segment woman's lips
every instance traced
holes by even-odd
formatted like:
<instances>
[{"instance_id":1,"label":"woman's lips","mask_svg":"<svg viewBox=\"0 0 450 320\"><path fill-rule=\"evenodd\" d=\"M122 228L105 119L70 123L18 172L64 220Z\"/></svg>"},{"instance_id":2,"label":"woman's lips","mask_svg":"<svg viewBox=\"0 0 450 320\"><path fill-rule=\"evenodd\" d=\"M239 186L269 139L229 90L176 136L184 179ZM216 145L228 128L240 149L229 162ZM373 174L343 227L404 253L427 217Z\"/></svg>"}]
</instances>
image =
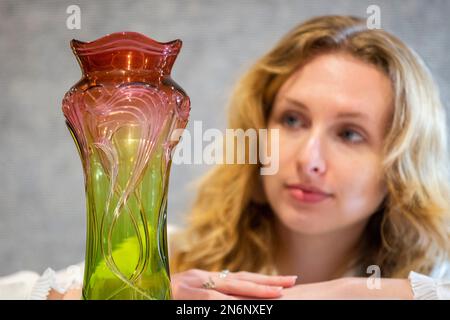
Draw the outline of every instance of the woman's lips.
<instances>
[{"instance_id":1,"label":"woman's lips","mask_svg":"<svg viewBox=\"0 0 450 320\"><path fill-rule=\"evenodd\" d=\"M297 186L287 186L287 189L291 197L300 202L309 203L318 203L327 199L331 197L331 194L319 191L312 191L311 188L304 188Z\"/></svg>"}]
</instances>

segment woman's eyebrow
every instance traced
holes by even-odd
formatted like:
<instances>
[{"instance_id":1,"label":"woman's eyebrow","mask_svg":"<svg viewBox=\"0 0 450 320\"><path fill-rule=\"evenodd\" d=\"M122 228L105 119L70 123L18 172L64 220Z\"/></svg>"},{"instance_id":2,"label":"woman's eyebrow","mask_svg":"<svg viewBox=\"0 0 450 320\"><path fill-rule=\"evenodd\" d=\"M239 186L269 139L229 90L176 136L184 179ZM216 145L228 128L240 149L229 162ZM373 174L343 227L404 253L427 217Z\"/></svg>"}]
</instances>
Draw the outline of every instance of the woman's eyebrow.
<instances>
[{"instance_id":1,"label":"woman's eyebrow","mask_svg":"<svg viewBox=\"0 0 450 320\"><path fill-rule=\"evenodd\" d=\"M294 105L295 106L299 107L299 108L308 112L309 112L309 108L304 104L300 101L287 97L284 99L289 102L289 103Z\"/></svg>"},{"instance_id":2,"label":"woman's eyebrow","mask_svg":"<svg viewBox=\"0 0 450 320\"><path fill-rule=\"evenodd\" d=\"M367 119L369 118L367 114L361 112L355 111L352 111L348 112L338 112L337 117L338 118L360 118Z\"/></svg>"},{"instance_id":3,"label":"woman's eyebrow","mask_svg":"<svg viewBox=\"0 0 450 320\"><path fill-rule=\"evenodd\" d=\"M365 113L364 113L357 111L341 111L337 113L336 117L339 118L356 118L369 119L369 116ZM287 97L284 99L289 102L291 104L298 107L303 110L309 112L309 108L303 103L300 101Z\"/></svg>"}]
</instances>

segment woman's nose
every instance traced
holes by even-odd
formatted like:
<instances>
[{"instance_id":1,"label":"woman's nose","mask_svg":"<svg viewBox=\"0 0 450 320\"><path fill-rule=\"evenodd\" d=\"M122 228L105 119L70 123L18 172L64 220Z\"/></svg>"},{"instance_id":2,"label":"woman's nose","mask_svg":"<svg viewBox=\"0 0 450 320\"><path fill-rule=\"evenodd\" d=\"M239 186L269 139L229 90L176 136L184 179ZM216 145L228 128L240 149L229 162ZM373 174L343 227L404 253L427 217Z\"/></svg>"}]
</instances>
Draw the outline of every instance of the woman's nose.
<instances>
[{"instance_id":1,"label":"woman's nose","mask_svg":"<svg viewBox=\"0 0 450 320\"><path fill-rule=\"evenodd\" d=\"M324 152L324 144L321 140L319 134L315 134L311 133L304 141L299 151L298 160L298 165L303 174L310 176L314 176L323 175L326 171L326 164Z\"/></svg>"}]
</instances>

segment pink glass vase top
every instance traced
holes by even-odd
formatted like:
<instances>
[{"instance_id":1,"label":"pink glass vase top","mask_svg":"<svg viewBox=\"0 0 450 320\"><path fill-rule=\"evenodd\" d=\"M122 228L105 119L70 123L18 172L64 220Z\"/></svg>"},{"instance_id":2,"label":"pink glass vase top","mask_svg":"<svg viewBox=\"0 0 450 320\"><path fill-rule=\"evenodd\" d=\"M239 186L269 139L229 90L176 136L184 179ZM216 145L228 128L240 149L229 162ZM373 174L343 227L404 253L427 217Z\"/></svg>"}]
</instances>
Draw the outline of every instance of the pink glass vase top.
<instances>
[{"instance_id":1,"label":"pink glass vase top","mask_svg":"<svg viewBox=\"0 0 450 320\"><path fill-rule=\"evenodd\" d=\"M122 32L108 35L92 42L71 41L71 47L79 62L83 73L81 80L66 93L63 102L63 113L80 155L84 171L87 209L86 261L83 294L84 299L167 299L171 297L166 236L166 224L167 190L171 161L171 152L178 142L171 140L173 130L184 128L188 120L190 108L189 96L170 78L170 72L181 47L181 40L161 43L135 32Z\"/></svg>"}]
</instances>

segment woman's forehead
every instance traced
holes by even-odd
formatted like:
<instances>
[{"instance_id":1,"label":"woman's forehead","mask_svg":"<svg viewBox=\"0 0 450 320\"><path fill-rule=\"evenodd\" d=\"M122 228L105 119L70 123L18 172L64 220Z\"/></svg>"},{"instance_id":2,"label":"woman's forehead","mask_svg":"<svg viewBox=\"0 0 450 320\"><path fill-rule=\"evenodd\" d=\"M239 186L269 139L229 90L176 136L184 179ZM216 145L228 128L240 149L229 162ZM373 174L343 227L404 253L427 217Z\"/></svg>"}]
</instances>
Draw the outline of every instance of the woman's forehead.
<instances>
[{"instance_id":1,"label":"woman's forehead","mask_svg":"<svg viewBox=\"0 0 450 320\"><path fill-rule=\"evenodd\" d=\"M327 107L327 110L338 113L347 112L358 112L383 113L390 110L392 103L392 91L390 79L376 67L351 56L347 54L325 54L314 59L292 74L282 86L277 95L277 102L289 102L296 101L308 107L317 106Z\"/></svg>"}]
</instances>

